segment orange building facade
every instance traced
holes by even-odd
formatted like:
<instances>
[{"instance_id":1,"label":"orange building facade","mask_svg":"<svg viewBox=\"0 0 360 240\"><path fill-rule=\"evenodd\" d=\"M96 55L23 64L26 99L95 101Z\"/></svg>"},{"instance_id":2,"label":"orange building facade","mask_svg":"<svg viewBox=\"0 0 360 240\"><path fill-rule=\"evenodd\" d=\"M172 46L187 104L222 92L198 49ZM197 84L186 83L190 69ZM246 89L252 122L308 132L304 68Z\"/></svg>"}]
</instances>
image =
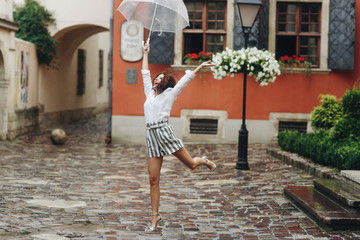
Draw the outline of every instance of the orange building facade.
<instances>
[{"instance_id":1,"label":"orange building facade","mask_svg":"<svg viewBox=\"0 0 360 240\"><path fill-rule=\"evenodd\" d=\"M359 23L360 10L359 3L355 5L354 1L355 22L353 56L354 63L352 69L330 69L328 60L331 56L329 33L331 26L332 17L330 9L337 1L330 0L316 1L308 1L309 4L318 4L321 8L319 16L321 23L322 34L319 40L321 45L318 49L318 66L313 68L310 76L301 70L286 69L274 82L262 87L252 78L248 77L246 93L246 123L249 134L249 141L259 143L269 143L275 140L280 127L288 127L295 123L305 124L305 131L311 131L310 114L313 109L320 104L319 99L319 94L330 94L335 95L339 98L360 79L360 71L358 67L360 59L360 47L358 43L360 39L360 27ZM187 142L237 143L238 139L238 132L241 127L243 90L243 77L241 73L219 80L215 80L211 71L207 71L199 74L186 86L175 102L171 114L170 121L173 125L177 136ZM135 61L125 61L121 54L121 44L122 40L121 27L126 20L116 9L122 0L114 0L113 64L112 127L112 143L145 144L145 122L143 108L143 104L145 100L141 74L141 60ZM276 35L279 24L277 15L279 11L278 1L271 1L262 2L267 4L268 15L260 13L260 18L265 16L268 20L268 50L278 54L276 42L281 34ZM150 69L153 76L171 66L183 76L184 70L192 67L184 65L181 60L184 55L183 43L178 44L181 33L177 33L174 39L174 59L172 64L150 64ZM136 82L129 84L127 80L128 69L136 69ZM205 127L204 132L196 133L197 124L193 123L192 119L201 119ZM229 47L234 47L235 41L228 39L225 45ZM234 10L227 6L227 17ZM236 29L236 20L234 26L226 29ZM227 1L227 5L232 5L233 1ZM231 37L237 33L232 33L226 37ZM143 34L147 37L147 29ZM205 132L211 129L215 129L215 131ZM215 124L208 119L215 120ZM237 18L234 13L233 19Z\"/></svg>"}]
</instances>

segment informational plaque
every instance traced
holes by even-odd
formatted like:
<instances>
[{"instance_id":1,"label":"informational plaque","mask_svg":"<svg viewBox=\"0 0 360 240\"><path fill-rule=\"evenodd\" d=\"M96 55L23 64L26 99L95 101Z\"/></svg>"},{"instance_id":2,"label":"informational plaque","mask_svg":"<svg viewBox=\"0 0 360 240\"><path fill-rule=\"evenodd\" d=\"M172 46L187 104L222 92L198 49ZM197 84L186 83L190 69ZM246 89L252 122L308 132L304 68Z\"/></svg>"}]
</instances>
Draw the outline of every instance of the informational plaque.
<instances>
[{"instance_id":1,"label":"informational plaque","mask_svg":"<svg viewBox=\"0 0 360 240\"><path fill-rule=\"evenodd\" d=\"M129 21L125 21L121 26L121 56L124 61L133 62L134 62L138 61L142 59L143 52L142 45L142 41L144 41L144 31L143 24L138 21L133 20Z\"/></svg>"},{"instance_id":2,"label":"informational plaque","mask_svg":"<svg viewBox=\"0 0 360 240\"><path fill-rule=\"evenodd\" d=\"M136 84L137 82L137 69L135 68L127 68L126 71L126 83L129 84Z\"/></svg>"}]
</instances>

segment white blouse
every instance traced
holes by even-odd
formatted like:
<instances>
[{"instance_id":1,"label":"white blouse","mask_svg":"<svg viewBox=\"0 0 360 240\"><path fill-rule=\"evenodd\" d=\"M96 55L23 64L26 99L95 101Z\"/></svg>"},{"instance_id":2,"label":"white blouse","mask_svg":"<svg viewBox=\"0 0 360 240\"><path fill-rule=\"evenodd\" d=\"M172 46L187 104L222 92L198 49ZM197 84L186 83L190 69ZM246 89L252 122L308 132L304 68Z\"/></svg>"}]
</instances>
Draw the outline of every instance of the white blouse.
<instances>
[{"instance_id":1,"label":"white blouse","mask_svg":"<svg viewBox=\"0 0 360 240\"><path fill-rule=\"evenodd\" d=\"M170 112L172 108L173 104L177 97L190 80L194 78L195 76L192 71L188 70L187 69L186 73L178 82L173 88L168 88L161 93L155 97L155 91L153 88L152 84L149 70L141 70L142 74L144 87L144 91L146 96L146 100L144 104L144 109L145 119L146 123L155 123L163 121L168 121L170 116Z\"/></svg>"}]
</instances>

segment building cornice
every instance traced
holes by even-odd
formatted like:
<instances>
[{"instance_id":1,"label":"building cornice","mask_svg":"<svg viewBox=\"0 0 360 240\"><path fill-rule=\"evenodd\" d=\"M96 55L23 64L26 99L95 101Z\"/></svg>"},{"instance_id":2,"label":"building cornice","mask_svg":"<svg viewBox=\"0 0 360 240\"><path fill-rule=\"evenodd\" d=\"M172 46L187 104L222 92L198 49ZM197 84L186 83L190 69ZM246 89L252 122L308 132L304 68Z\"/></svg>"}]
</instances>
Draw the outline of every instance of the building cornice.
<instances>
[{"instance_id":1,"label":"building cornice","mask_svg":"<svg viewBox=\"0 0 360 240\"><path fill-rule=\"evenodd\" d=\"M0 19L0 28L3 28L7 30L13 31L17 31L19 29L19 25L15 23L5 19L1 18Z\"/></svg>"}]
</instances>

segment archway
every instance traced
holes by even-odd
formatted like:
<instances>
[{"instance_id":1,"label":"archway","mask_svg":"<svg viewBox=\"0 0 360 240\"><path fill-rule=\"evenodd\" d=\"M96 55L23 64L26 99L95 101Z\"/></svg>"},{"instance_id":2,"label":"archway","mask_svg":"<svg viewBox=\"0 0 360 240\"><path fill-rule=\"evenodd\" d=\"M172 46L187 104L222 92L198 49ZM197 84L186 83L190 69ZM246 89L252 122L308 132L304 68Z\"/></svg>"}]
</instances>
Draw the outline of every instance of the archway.
<instances>
[{"instance_id":1,"label":"archway","mask_svg":"<svg viewBox=\"0 0 360 240\"><path fill-rule=\"evenodd\" d=\"M54 36L54 37L57 41L57 51L62 53L63 54L72 54L80 44L88 38L98 33L108 31L110 30L101 26L88 24L82 24L80 25L76 25L69 27L68 27L57 32Z\"/></svg>"},{"instance_id":2,"label":"archway","mask_svg":"<svg viewBox=\"0 0 360 240\"><path fill-rule=\"evenodd\" d=\"M55 67L57 68L41 67L40 82L40 102L43 106L44 112L42 112L42 127L48 127L86 118L93 116L94 113L99 105L97 101L99 91L97 82L98 80L99 63L98 50L103 49L105 53L109 51L109 34L102 33L110 30L102 26L89 24L79 24L63 28L55 34L57 57ZM78 54L79 48L86 51L86 63L85 86L86 90L84 94L80 95L77 93L78 79ZM106 40L100 38L106 34ZM48 118L53 122L47 122ZM105 65L103 69L107 69Z\"/></svg>"}]
</instances>

